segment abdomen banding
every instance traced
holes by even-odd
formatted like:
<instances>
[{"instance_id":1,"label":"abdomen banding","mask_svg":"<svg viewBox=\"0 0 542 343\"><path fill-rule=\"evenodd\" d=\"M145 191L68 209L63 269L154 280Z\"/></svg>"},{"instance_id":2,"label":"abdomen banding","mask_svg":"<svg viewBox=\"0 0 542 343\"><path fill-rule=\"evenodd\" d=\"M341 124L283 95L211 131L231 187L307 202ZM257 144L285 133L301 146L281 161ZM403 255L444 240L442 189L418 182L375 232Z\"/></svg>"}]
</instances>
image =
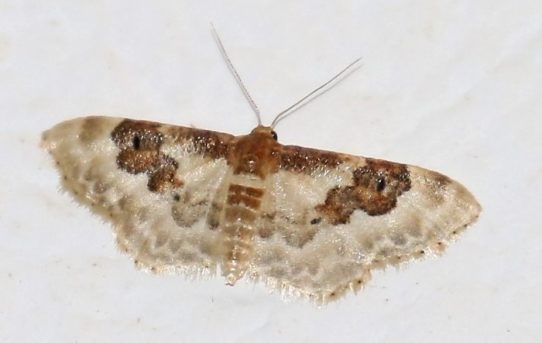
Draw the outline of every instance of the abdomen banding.
<instances>
[{"instance_id":1,"label":"abdomen banding","mask_svg":"<svg viewBox=\"0 0 542 343\"><path fill-rule=\"evenodd\" d=\"M264 191L262 189L238 184L230 184L228 189L227 202L224 211L224 224L222 227L222 233L224 240L224 251L222 267L222 273L226 277L228 284L233 285L245 272L252 253L252 242L255 230L253 225L258 213Z\"/></svg>"},{"instance_id":2,"label":"abdomen banding","mask_svg":"<svg viewBox=\"0 0 542 343\"><path fill-rule=\"evenodd\" d=\"M258 188L244 186L236 184L231 184L228 191L227 203L231 206L236 205L243 205L248 208L254 210L258 210L260 205L261 199L263 195L264 191Z\"/></svg>"}]
</instances>

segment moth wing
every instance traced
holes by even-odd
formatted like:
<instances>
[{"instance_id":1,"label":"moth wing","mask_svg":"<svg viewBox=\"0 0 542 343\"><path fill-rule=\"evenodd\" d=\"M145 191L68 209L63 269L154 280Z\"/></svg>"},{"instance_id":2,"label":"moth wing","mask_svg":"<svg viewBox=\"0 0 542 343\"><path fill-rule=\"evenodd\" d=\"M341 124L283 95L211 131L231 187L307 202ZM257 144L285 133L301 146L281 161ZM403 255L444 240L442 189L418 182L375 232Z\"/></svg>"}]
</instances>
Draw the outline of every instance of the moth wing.
<instances>
[{"instance_id":1,"label":"moth wing","mask_svg":"<svg viewBox=\"0 0 542 343\"><path fill-rule=\"evenodd\" d=\"M370 270L407 261L429 253L441 251L447 242L451 240L469 224L475 221L481 209L472 195L460 184L441 174L417 167L384 161L295 147L284 147L281 169L268 177L265 197L262 202L262 215L257 224L254 246L254 258L250 268L252 276L280 289L307 296L318 302L326 302L337 298L349 289L356 291L370 278ZM300 157L305 163L297 163Z\"/></svg>"},{"instance_id":2,"label":"moth wing","mask_svg":"<svg viewBox=\"0 0 542 343\"><path fill-rule=\"evenodd\" d=\"M213 208L213 200L223 185L228 170L224 156L228 144L234 137L226 134L149 122L105 117L85 117L61 123L43 134L43 146L51 153L62 176L63 188L67 190L81 203L89 207L113 224L119 247L133 257L137 265L157 271L167 270L212 271L216 266L216 257L212 248L216 234L209 229L208 216Z\"/></svg>"}]
</instances>

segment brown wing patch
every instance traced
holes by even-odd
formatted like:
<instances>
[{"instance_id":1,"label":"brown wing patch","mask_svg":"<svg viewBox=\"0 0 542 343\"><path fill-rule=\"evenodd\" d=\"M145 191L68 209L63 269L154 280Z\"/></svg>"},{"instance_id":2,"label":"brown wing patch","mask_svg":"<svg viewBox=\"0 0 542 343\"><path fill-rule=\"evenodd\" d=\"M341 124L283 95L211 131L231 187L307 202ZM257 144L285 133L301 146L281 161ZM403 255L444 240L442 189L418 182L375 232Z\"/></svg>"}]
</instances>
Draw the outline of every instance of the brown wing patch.
<instances>
[{"instance_id":1,"label":"brown wing patch","mask_svg":"<svg viewBox=\"0 0 542 343\"><path fill-rule=\"evenodd\" d=\"M406 165L379 160L367 159L365 166L358 168L353 171L353 184L348 186L336 187L330 190L327 195L325 202L317 206L316 210L322 214L327 220L333 224L344 224L349 222L351 214L357 209L361 209L369 215L373 216L386 214L396 206L397 197L409 190L411 185L410 176Z\"/></svg>"},{"instance_id":2,"label":"brown wing patch","mask_svg":"<svg viewBox=\"0 0 542 343\"><path fill-rule=\"evenodd\" d=\"M192 128L180 127L175 126L167 128L167 134L172 137L173 144L178 143L184 144L189 143L193 145L197 153L202 154L211 158L226 158L230 147L230 141L236 138L232 135L211 131Z\"/></svg>"},{"instance_id":3,"label":"brown wing patch","mask_svg":"<svg viewBox=\"0 0 542 343\"><path fill-rule=\"evenodd\" d=\"M306 148L295 146L283 146L280 152L280 169L300 173L305 173L309 174L323 167L330 168L335 168L350 158L348 156L338 153Z\"/></svg>"},{"instance_id":4,"label":"brown wing patch","mask_svg":"<svg viewBox=\"0 0 542 343\"><path fill-rule=\"evenodd\" d=\"M178 167L177 163L174 159L159 150L164 140L164 135L158 131L160 124L143 121L124 120L114 129L111 135L111 139L121 150L117 156L117 164L120 169L133 174L145 173L149 176L148 187L151 192L163 192L170 187L181 187L183 182L175 178L175 173Z\"/></svg>"}]
</instances>

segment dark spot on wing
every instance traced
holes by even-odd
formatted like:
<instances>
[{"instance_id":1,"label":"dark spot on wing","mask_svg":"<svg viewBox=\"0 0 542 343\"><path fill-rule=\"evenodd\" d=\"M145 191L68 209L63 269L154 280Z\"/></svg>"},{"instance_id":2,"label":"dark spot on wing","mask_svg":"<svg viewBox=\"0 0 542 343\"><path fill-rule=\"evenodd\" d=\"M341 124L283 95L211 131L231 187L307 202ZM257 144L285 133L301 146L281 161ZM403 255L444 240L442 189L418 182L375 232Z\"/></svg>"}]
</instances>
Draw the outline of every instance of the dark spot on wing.
<instances>
[{"instance_id":1,"label":"dark spot on wing","mask_svg":"<svg viewBox=\"0 0 542 343\"><path fill-rule=\"evenodd\" d=\"M141 143L141 139L140 139L139 135L135 135L133 139L133 146L135 150L139 150L140 148Z\"/></svg>"},{"instance_id":2,"label":"dark spot on wing","mask_svg":"<svg viewBox=\"0 0 542 343\"><path fill-rule=\"evenodd\" d=\"M377 179L377 185L376 189L378 192L382 192L385 188L386 187L386 183L385 178L381 177Z\"/></svg>"}]
</instances>

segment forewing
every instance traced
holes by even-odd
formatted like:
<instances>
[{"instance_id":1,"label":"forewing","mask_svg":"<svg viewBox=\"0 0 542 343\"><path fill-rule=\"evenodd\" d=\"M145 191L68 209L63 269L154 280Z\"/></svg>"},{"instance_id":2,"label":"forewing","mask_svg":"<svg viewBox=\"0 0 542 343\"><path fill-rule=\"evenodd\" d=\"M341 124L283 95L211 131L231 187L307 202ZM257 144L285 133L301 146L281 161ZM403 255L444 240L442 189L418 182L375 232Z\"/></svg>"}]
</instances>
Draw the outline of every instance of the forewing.
<instances>
[{"instance_id":1,"label":"forewing","mask_svg":"<svg viewBox=\"0 0 542 343\"><path fill-rule=\"evenodd\" d=\"M258 223L258 233L255 237L254 258L251 267L252 275L277 287L309 296L320 302L336 299L348 289L357 290L370 276L370 270L407 261L444 248L445 244L476 219L481 208L472 195L460 184L441 174L420 168L384 161L293 147L284 147L280 171L268 177L265 199L262 203L262 216Z\"/></svg>"},{"instance_id":2,"label":"forewing","mask_svg":"<svg viewBox=\"0 0 542 343\"><path fill-rule=\"evenodd\" d=\"M120 248L132 256L139 265L158 271L171 269L204 271L216 268L216 257L211 248L216 235L208 228L207 217L212 207L213 198L223 183L228 166L224 157L233 136L214 132L148 122L104 117L85 117L61 123L43 134L43 145L52 155L62 175L63 186L80 202L113 223Z\"/></svg>"}]
</instances>

